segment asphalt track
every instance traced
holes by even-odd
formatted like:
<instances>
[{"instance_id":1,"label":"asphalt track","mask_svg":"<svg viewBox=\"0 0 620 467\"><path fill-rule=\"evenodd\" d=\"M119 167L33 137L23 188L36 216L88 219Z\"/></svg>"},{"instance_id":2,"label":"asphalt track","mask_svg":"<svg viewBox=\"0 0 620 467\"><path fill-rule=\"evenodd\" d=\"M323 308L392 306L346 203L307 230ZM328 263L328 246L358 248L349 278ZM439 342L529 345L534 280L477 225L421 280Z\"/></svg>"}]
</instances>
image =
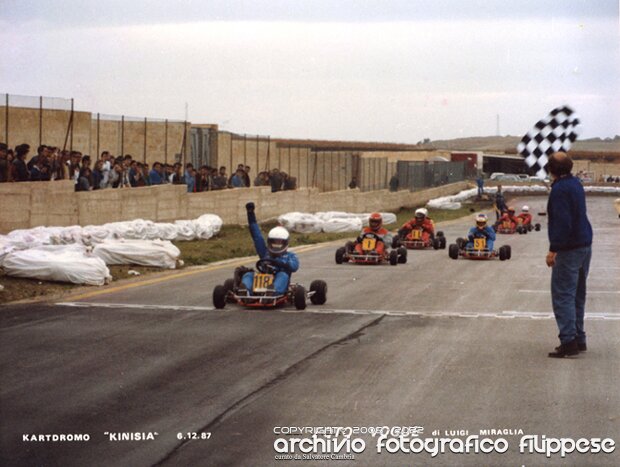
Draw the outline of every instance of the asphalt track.
<instances>
[{"instance_id":1,"label":"asphalt track","mask_svg":"<svg viewBox=\"0 0 620 467\"><path fill-rule=\"evenodd\" d=\"M328 303L299 312L291 308L274 311L212 310L211 289L232 274L233 263L137 286L109 288L56 302L0 307L0 461L1 465L126 466L159 465L284 465L292 461L276 461L275 440L284 436L274 434L274 427L423 427L422 437L471 437L506 438L510 449L502 454L416 454L376 452L377 438L360 434L367 447L352 460L305 461L318 465L620 465L619 447L613 453L553 455L518 453L521 436L620 439L620 225L610 197L588 197L588 207L595 234L587 307L588 351L568 360L548 359L547 354L557 343L549 296L550 271L543 263L548 244L542 216L543 232L499 237L497 245L509 243L514 251L510 262L450 260L446 251L411 251L407 265L370 267L334 264L335 245L312 247L299 255L303 267L294 279L303 284L320 277L329 283ZM25 441L23 435L89 434L88 442ZM441 225L449 242L466 233L471 218ZM113 441L106 433L151 433L155 440ZM547 199L535 197L515 202L526 202L538 213ZM211 434L209 439L177 439L191 432ZM486 435L479 430L506 430L506 434Z\"/></svg>"}]
</instances>

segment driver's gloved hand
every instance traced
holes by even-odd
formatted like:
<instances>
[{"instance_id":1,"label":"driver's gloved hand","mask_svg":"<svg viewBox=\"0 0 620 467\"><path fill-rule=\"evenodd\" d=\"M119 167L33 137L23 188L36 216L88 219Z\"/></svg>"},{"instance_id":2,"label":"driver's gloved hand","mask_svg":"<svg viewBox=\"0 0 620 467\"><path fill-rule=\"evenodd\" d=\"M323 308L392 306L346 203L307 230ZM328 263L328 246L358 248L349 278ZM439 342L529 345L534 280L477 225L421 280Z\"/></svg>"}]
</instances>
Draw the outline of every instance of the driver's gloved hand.
<instances>
[{"instance_id":1,"label":"driver's gloved hand","mask_svg":"<svg viewBox=\"0 0 620 467\"><path fill-rule=\"evenodd\" d=\"M249 225L257 222L255 212L255 204L252 202L248 202L246 205L247 216Z\"/></svg>"},{"instance_id":2,"label":"driver's gloved hand","mask_svg":"<svg viewBox=\"0 0 620 467\"><path fill-rule=\"evenodd\" d=\"M358 236L356 240L357 243L361 243L362 241L362 236Z\"/></svg>"},{"instance_id":3,"label":"driver's gloved hand","mask_svg":"<svg viewBox=\"0 0 620 467\"><path fill-rule=\"evenodd\" d=\"M472 235L468 235L468 239L471 241L475 240L474 239L474 236Z\"/></svg>"}]
</instances>

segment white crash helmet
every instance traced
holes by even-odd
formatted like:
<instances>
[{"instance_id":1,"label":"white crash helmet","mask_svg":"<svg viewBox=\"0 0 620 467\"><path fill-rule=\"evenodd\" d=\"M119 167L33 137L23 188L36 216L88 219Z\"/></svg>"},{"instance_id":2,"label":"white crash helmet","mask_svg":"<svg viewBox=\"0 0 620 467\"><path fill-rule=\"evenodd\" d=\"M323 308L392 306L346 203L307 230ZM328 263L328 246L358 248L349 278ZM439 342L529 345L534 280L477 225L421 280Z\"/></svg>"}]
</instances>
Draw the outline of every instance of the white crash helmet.
<instances>
[{"instance_id":1,"label":"white crash helmet","mask_svg":"<svg viewBox=\"0 0 620 467\"><path fill-rule=\"evenodd\" d=\"M482 227L487 225L488 219L486 215L482 213L478 214L477 214L475 219L476 221L477 226Z\"/></svg>"},{"instance_id":2,"label":"white crash helmet","mask_svg":"<svg viewBox=\"0 0 620 467\"><path fill-rule=\"evenodd\" d=\"M288 231L283 227L278 227L273 228L269 232L267 238L267 248L269 252L275 255L280 255L286 252L288 247L290 235Z\"/></svg>"},{"instance_id":3,"label":"white crash helmet","mask_svg":"<svg viewBox=\"0 0 620 467\"><path fill-rule=\"evenodd\" d=\"M529 206L525 205L522 208L522 212L527 212L525 213L529 212Z\"/></svg>"},{"instance_id":4,"label":"white crash helmet","mask_svg":"<svg viewBox=\"0 0 620 467\"><path fill-rule=\"evenodd\" d=\"M416 218L421 217L425 218L428 217L428 210L425 208L420 208L415 211L415 216Z\"/></svg>"}]
</instances>

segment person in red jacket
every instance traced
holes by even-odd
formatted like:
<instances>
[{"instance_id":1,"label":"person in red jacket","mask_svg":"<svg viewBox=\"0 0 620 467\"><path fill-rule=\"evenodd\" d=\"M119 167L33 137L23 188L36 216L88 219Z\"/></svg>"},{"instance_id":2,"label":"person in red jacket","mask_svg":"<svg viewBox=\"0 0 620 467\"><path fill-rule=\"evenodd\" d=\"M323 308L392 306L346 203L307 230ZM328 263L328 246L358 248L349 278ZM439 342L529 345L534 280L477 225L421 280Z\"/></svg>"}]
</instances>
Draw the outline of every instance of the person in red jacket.
<instances>
[{"instance_id":1,"label":"person in red jacket","mask_svg":"<svg viewBox=\"0 0 620 467\"><path fill-rule=\"evenodd\" d=\"M512 207L508 207L507 211L502 215L496 224L496 227L502 226L503 227L505 222L510 222L510 228L515 229L518 223L517 219L515 215L515 209Z\"/></svg>"},{"instance_id":2,"label":"person in red jacket","mask_svg":"<svg viewBox=\"0 0 620 467\"><path fill-rule=\"evenodd\" d=\"M362 244L363 236L368 233L372 233L378 236L381 241L376 242L375 250L379 255L383 255L385 252L385 248L386 244L391 245L392 243L392 236L388 230L383 227L383 220L380 213L372 213L369 218L369 226L363 229L355 244L354 248L356 253L362 255L364 254Z\"/></svg>"},{"instance_id":3,"label":"person in red jacket","mask_svg":"<svg viewBox=\"0 0 620 467\"><path fill-rule=\"evenodd\" d=\"M526 226L531 225L532 220L532 216L529 212L529 207L526 205L522 207L522 212L517 216L517 220L521 219L521 225L522 225Z\"/></svg>"},{"instance_id":4,"label":"person in red jacket","mask_svg":"<svg viewBox=\"0 0 620 467\"><path fill-rule=\"evenodd\" d=\"M398 232L400 238L404 239L415 229L420 229L422 232L421 239L426 244L427 244L433 241L435 236L434 225L433 221L429 218L427 209L423 208L420 208L415 211L415 217L404 224Z\"/></svg>"}]
</instances>

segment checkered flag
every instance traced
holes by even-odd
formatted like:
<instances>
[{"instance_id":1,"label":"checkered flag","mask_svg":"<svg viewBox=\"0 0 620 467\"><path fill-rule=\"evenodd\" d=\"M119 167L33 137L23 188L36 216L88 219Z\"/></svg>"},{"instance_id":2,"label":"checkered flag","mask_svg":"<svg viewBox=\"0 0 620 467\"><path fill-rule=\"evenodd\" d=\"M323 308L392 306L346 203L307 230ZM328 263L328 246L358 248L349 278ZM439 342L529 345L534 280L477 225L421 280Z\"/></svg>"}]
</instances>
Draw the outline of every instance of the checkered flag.
<instances>
[{"instance_id":1,"label":"checkered flag","mask_svg":"<svg viewBox=\"0 0 620 467\"><path fill-rule=\"evenodd\" d=\"M536 123L536 125L523 137L517 148L518 153L523 156L527 165L535 170L538 177L542 179L546 178L548 172L545 170L548 160L548 156L555 152L561 151L566 152L570 149L572 143L576 140L581 128L579 120L572 109L567 106L562 106L554 109L544 118Z\"/></svg>"}]
</instances>

